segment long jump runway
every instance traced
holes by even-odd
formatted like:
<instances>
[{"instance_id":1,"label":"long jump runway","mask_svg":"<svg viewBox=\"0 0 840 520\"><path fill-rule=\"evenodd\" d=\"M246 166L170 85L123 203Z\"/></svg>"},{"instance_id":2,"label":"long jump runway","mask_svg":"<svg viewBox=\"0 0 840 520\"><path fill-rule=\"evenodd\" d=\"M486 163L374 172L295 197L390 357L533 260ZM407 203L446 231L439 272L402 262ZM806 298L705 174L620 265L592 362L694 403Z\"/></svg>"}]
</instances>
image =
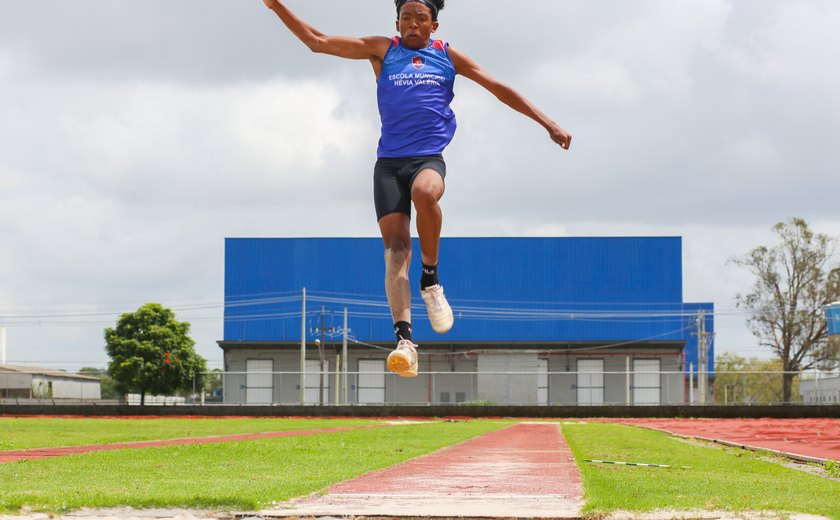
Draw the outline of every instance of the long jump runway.
<instances>
[{"instance_id":1,"label":"long jump runway","mask_svg":"<svg viewBox=\"0 0 840 520\"><path fill-rule=\"evenodd\" d=\"M326 494L292 501L275 509L259 512L256 516L264 518L315 517L401 517L448 518L452 517L509 518L579 518L583 501L580 475L557 423L531 423L523 422L437 451L389 468L367 474L331 487Z\"/></svg>"}]
</instances>

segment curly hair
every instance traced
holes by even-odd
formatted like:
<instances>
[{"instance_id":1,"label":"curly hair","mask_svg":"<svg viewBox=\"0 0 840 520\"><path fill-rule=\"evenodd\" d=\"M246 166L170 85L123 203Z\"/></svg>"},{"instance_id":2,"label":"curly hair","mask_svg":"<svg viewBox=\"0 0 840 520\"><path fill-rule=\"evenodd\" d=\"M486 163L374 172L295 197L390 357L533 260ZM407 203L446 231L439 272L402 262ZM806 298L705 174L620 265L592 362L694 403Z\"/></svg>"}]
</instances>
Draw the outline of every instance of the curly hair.
<instances>
[{"instance_id":1,"label":"curly hair","mask_svg":"<svg viewBox=\"0 0 840 520\"><path fill-rule=\"evenodd\" d=\"M437 21L439 11L443 10L445 5L445 0L395 0L395 3L397 11L397 15L399 18L400 11L403 6L407 3L413 1L419 2L424 4L428 6L432 12L433 20Z\"/></svg>"}]
</instances>

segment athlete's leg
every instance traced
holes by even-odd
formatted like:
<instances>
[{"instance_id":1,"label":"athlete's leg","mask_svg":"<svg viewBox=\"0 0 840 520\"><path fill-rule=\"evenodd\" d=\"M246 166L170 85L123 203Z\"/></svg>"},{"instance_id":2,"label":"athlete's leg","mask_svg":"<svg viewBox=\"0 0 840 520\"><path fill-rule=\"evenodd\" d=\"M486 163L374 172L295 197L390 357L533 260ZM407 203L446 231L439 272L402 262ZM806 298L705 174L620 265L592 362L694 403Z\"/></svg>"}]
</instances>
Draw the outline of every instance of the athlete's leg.
<instances>
[{"instance_id":1,"label":"athlete's leg","mask_svg":"<svg viewBox=\"0 0 840 520\"><path fill-rule=\"evenodd\" d=\"M411 307L411 298L408 271L411 259L410 218L407 214L398 212L386 215L378 221L385 246L386 276L385 285L393 320L395 327L408 326L408 337L403 337L397 327L397 333L400 337L396 349L389 354L386 364L389 370L403 377L416 377L418 369L418 358L415 345L410 337Z\"/></svg>"},{"instance_id":2,"label":"athlete's leg","mask_svg":"<svg viewBox=\"0 0 840 520\"><path fill-rule=\"evenodd\" d=\"M411 259L410 218L407 214L396 212L384 216L378 221L385 248L385 263L386 271L385 282L386 292L394 323L403 322L411 323L411 294L408 276L408 271Z\"/></svg>"},{"instance_id":3,"label":"athlete's leg","mask_svg":"<svg viewBox=\"0 0 840 520\"><path fill-rule=\"evenodd\" d=\"M439 201L445 191L445 185L440 173L432 169L424 169L415 177L411 190L411 197L416 210L416 223L421 249L422 263L429 266L436 266L438 262L439 245L443 219Z\"/></svg>"},{"instance_id":4,"label":"athlete's leg","mask_svg":"<svg viewBox=\"0 0 840 520\"><path fill-rule=\"evenodd\" d=\"M423 277L421 281L421 295L425 303L432 328L439 333L444 333L450 330L454 321L453 313L443 293L443 289L437 279L437 271L440 237L442 226L442 213L439 203L445 188L442 175L436 170L429 168L423 170L416 176L412 185L411 196L414 203L417 215L417 229L420 241L423 264Z\"/></svg>"}]
</instances>

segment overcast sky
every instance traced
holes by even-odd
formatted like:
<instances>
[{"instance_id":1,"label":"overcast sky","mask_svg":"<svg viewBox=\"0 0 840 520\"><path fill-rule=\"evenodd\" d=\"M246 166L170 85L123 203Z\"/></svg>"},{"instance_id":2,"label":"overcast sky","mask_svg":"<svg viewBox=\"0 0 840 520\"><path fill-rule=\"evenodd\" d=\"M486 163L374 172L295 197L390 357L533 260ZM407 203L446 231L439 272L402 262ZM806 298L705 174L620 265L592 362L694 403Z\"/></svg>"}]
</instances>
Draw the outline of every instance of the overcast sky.
<instances>
[{"instance_id":1,"label":"overcast sky","mask_svg":"<svg viewBox=\"0 0 840 520\"><path fill-rule=\"evenodd\" d=\"M0 1L0 326L6 326L9 363L74 369L108 364L101 331L146 301L162 302L192 324L198 350L214 369L221 366L224 237L377 236L370 183L378 132L374 77L369 64L313 54L291 36L260 0L74 0L70 2ZM835 0L525 0L450 0L437 34L529 98L575 136L571 151L562 151L538 125L516 113L464 78L457 80L454 106L460 129L446 153L448 168L444 236L683 236L684 301L713 301L718 311L716 350L769 358L744 327L744 316L734 311L734 294L750 289L751 277L726 259L771 241L774 223L801 216L818 232L840 236L840 164L837 140L840 132L840 3ZM288 0L287 4L324 33L356 35L394 35L395 12L391 1Z\"/></svg>"}]
</instances>

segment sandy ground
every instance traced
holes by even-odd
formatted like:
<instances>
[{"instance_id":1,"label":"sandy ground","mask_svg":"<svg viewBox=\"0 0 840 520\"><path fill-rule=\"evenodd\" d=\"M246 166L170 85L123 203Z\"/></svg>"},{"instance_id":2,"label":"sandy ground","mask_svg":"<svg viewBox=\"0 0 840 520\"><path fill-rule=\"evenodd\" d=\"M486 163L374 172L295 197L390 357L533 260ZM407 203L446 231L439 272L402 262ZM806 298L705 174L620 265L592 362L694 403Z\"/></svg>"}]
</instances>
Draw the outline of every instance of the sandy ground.
<instances>
[{"instance_id":1,"label":"sandy ground","mask_svg":"<svg viewBox=\"0 0 840 520\"><path fill-rule=\"evenodd\" d=\"M213 519L222 520L231 520L235 517L232 513L206 510L162 509L146 510L138 510L131 508L116 508L114 509L85 509L60 515L53 515L28 511L24 509L19 515L0 515L0 520L52 520L56 519L79 520L197 520Z\"/></svg>"}]
</instances>

